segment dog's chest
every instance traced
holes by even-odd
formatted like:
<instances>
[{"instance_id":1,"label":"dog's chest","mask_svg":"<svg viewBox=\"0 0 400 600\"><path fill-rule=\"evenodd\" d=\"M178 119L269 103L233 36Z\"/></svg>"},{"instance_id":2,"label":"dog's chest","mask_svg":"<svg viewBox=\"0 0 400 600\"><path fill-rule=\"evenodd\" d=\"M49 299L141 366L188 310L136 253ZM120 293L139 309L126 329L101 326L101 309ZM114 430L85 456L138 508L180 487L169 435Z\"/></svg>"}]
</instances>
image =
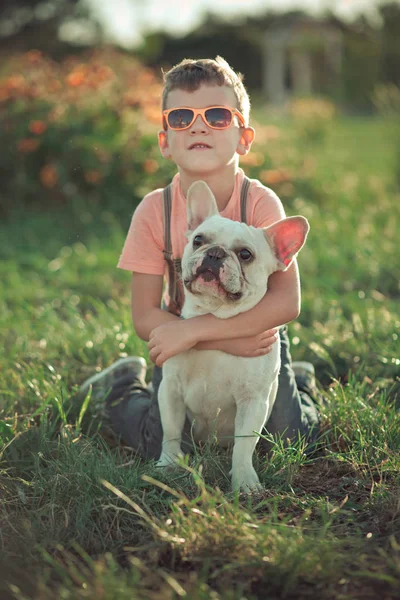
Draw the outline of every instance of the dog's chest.
<instances>
[{"instance_id":1,"label":"dog's chest","mask_svg":"<svg viewBox=\"0 0 400 600\"><path fill-rule=\"evenodd\" d=\"M170 377L181 392L186 406L188 418L193 424L193 434L196 441L205 441L213 431L217 434L221 444L223 437L227 440L233 436L237 402L259 402L264 395L267 401L269 390L279 370L279 344L275 344L272 352L266 356L248 359L234 356L218 351L203 351L191 350L168 360L164 367L163 377Z\"/></svg>"}]
</instances>

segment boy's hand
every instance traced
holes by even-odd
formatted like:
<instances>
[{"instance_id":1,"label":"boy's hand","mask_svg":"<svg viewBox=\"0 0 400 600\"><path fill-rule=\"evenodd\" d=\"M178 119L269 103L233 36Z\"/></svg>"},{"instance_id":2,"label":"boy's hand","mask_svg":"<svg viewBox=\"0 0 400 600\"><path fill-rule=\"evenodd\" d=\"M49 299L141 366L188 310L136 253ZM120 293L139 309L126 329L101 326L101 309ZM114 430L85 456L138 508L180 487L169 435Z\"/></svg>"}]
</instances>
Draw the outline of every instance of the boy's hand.
<instances>
[{"instance_id":1,"label":"boy's hand","mask_svg":"<svg viewBox=\"0 0 400 600\"><path fill-rule=\"evenodd\" d=\"M161 367L166 360L195 346L197 341L193 335L193 328L189 326L190 321L179 321L175 320L166 323L155 328L150 334L148 347L150 358L153 363ZM219 341L212 344L215 348L235 356L246 357L255 357L268 354L279 337L278 328L274 328L266 331L258 335Z\"/></svg>"},{"instance_id":2,"label":"boy's hand","mask_svg":"<svg viewBox=\"0 0 400 600\"><path fill-rule=\"evenodd\" d=\"M196 345L197 341L193 334L193 329L190 324L189 320L175 320L162 324L151 331L148 344L150 360L155 364L161 368L165 361L191 348Z\"/></svg>"},{"instance_id":3,"label":"boy's hand","mask_svg":"<svg viewBox=\"0 0 400 600\"><path fill-rule=\"evenodd\" d=\"M257 335L227 340L222 340L219 342L220 350L229 354L242 357L256 357L268 354L272 349L272 347L279 337L278 328L274 328Z\"/></svg>"}]
</instances>

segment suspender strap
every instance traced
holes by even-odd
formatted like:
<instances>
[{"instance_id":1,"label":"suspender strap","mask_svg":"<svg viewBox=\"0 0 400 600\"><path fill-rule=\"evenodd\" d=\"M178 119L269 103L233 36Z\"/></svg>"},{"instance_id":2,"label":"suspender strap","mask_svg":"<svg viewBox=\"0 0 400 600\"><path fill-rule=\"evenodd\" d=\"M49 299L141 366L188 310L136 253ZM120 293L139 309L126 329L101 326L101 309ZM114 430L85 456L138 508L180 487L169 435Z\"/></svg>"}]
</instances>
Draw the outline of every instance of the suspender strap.
<instances>
[{"instance_id":1,"label":"suspender strap","mask_svg":"<svg viewBox=\"0 0 400 600\"><path fill-rule=\"evenodd\" d=\"M171 230L170 223L171 219L172 197L172 182L163 190L163 204L164 226L164 256L168 254L168 257L172 259Z\"/></svg>"},{"instance_id":2,"label":"suspender strap","mask_svg":"<svg viewBox=\"0 0 400 600\"><path fill-rule=\"evenodd\" d=\"M241 190L240 204L241 218L241 222L246 223L247 223L247 200L248 192L250 185L250 180L245 175L243 182Z\"/></svg>"},{"instance_id":3,"label":"suspender strap","mask_svg":"<svg viewBox=\"0 0 400 600\"><path fill-rule=\"evenodd\" d=\"M179 316L183 305L184 297L183 285L181 278L181 259L174 259L172 251L171 234L172 191L172 182L164 189L163 196L164 230L164 249L163 254L168 267L168 292L170 300L169 302L168 311Z\"/></svg>"}]
</instances>

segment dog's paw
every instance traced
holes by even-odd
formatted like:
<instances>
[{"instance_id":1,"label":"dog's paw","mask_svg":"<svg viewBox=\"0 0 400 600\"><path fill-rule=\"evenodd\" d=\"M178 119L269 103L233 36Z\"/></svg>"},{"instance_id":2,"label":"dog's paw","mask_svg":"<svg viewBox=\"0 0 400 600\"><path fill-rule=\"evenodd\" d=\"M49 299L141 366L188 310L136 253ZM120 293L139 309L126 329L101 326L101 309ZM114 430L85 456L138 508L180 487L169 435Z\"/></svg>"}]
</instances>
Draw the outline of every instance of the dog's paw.
<instances>
[{"instance_id":1,"label":"dog's paw","mask_svg":"<svg viewBox=\"0 0 400 600\"><path fill-rule=\"evenodd\" d=\"M156 467L171 470L177 469L178 467L177 461L180 456L183 456L181 455L172 455L164 453L160 456L160 458L156 463Z\"/></svg>"},{"instance_id":2,"label":"dog's paw","mask_svg":"<svg viewBox=\"0 0 400 600\"><path fill-rule=\"evenodd\" d=\"M241 470L236 473L232 472L232 491L241 491L247 494L260 491L264 488L263 487L260 482L257 474L253 467L252 467L245 470Z\"/></svg>"}]
</instances>

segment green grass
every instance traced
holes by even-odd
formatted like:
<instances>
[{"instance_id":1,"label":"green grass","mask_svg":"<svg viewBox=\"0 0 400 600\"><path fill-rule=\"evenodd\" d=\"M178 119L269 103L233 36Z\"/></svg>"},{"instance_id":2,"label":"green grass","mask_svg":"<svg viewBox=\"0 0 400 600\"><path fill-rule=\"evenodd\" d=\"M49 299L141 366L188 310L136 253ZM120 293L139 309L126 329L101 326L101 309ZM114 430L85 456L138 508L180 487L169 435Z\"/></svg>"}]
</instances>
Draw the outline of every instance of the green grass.
<instances>
[{"instance_id":1,"label":"green grass","mask_svg":"<svg viewBox=\"0 0 400 600\"><path fill-rule=\"evenodd\" d=\"M298 260L302 276L303 310L297 322L290 325L293 359L313 361L323 394L321 439L314 455L306 456L301 440L287 449L276 440L269 458L259 454L255 460L265 492L249 498L232 496L229 485L229 456L211 444L198 452L174 474L160 474L151 462L140 461L126 448L113 446L102 437L90 407L72 402L79 383L120 356L139 354L147 357L147 346L133 334L130 313L130 275L115 268L134 206L117 217L110 211L69 213L67 209L11 215L0 227L0 365L2 376L0 386L0 597L24 599L166 599L173 598L238 600L243 598L398 599L400 586L400 540L399 281L400 254L398 240L400 204L395 161L393 125L387 121L343 118L331 122L320 142L311 142L291 123L278 122L282 136L254 150L264 152L271 165L291 169L293 181L276 188L290 214L304 214L311 223L310 237Z\"/></svg>"}]
</instances>

